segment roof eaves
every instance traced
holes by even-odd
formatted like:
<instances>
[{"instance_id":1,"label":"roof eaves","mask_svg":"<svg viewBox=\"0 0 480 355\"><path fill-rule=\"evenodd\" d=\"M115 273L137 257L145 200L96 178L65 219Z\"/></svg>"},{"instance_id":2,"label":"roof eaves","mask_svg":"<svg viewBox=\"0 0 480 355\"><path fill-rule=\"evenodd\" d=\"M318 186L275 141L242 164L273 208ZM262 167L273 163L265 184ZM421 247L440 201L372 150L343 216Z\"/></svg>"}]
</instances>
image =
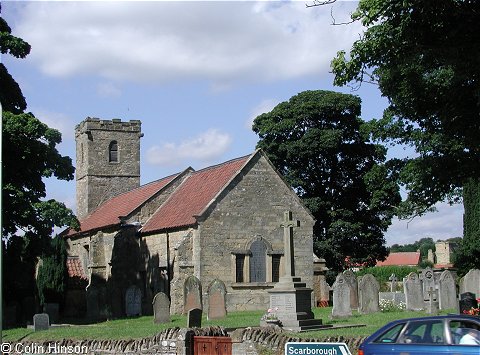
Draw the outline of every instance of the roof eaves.
<instances>
[{"instance_id":1,"label":"roof eaves","mask_svg":"<svg viewBox=\"0 0 480 355\"><path fill-rule=\"evenodd\" d=\"M164 227L147 231L142 231L142 229L139 230L139 233L143 236L147 236L155 234L166 233L178 231L187 228L193 228L198 226L197 222L193 223L180 225L177 225L169 227Z\"/></svg>"}]
</instances>

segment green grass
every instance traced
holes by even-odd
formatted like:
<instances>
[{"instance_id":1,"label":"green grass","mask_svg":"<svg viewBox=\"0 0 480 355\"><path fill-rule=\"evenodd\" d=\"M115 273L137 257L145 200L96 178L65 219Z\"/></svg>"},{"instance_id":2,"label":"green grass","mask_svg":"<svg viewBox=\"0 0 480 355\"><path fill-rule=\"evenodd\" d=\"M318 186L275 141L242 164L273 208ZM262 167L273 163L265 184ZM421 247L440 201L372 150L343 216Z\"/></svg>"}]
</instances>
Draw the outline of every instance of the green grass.
<instances>
[{"instance_id":1,"label":"green grass","mask_svg":"<svg viewBox=\"0 0 480 355\"><path fill-rule=\"evenodd\" d=\"M152 336L167 328L180 327L186 327L186 316L178 315L172 315L170 324L153 324L153 316L147 316L135 318L128 318L113 320L87 325L76 325L51 328L47 331L34 332L30 329L22 328L9 329L2 332L3 341L14 342L23 339L34 341L68 339L82 340L87 339L132 339ZM330 320L331 307L314 309L315 318L322 319L324 324L344 325L351 324L365 324L365 327L306 332L294 335L303 338L317 338L329 336L365 336L370 334L386 323L396 319L421 316L426 314L422 312L408 312L404 311L379 313L367 315L362 315L355 313L350 318ZM220 326L227 328L258 327L263 311L252 311L250 312L232 312L224 319L207 321L205 316L202 321L202 326Z\"/></svg>"}]
</instances>

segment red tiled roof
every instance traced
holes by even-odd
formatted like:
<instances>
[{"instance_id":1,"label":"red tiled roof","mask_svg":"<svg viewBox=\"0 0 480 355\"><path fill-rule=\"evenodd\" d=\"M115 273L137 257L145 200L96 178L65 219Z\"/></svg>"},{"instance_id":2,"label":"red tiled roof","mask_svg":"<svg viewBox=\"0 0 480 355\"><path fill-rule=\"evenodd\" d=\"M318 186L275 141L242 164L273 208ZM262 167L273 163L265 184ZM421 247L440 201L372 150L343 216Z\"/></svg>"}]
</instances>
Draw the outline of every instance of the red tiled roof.
<instances>
[{"instance_id":1,"label":"red tiled roof","mask_svg":"<svg viewBox=\"0 0 480 355\"><path fill-rule=\"evenodd\" d=\"M179 174L176 174L150 183L139 187L130 191L114 197L107 201L80 222L80 230L77 231L70 229L66 235L69 236L88 231L115 225L120 224L120 220L119 217L127 216L175 178Z\"/></svg>"},{"instance_id":2,"label":"red tiled roof","mask_svg":"<svg viewBox=\"0 0 480 355\"><path fill-rule=\"evenodd\" d=\"M420 252L399 252L395 253L390 253L388 257L387 257L385 261L378 261L376 265L377 266L403 265L418 265L420 261Z\"/></svg>"},{"instance_id":3,"label":"red tiled roof","mask_svg":"<svg viewBox=\"0 0 480 355\"><path fill-rule=\"evenodd\" d=\"M214 198L225 186L240 170L249 158L251 156L246 156L223 163L219 165L203 169L194 173L190 176L174 191L170 197L156 212L148 221L142 229L142 233L148 233L161 230L195 225L196 221L195 216L199 215L210 203Z\"/></svg>"},{"instance_id":4,"label":"red tiled roof","mask_svg":"<svg viewBox=\"0 0 480 355\"><path fill-rule=\"evenodd\" d=\"M67 267L68 277L71 278L76 278L83 279L87 280L88 279L84 272L80 261L78 257L72 257L68 256L66 261Z\"/></svg>"}]
</instances>

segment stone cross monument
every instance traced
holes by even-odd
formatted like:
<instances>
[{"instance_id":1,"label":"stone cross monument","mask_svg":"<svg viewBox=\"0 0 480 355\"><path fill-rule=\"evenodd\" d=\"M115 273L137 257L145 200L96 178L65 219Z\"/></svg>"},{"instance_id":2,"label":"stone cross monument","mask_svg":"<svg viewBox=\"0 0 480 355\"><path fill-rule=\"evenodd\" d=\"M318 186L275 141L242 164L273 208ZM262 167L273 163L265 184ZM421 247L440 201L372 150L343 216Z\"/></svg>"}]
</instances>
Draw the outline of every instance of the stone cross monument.
<instances>
[{"instance_id":1,"label":"stone cross monument","mask_svg":"<svg viewBox=\"0 0 480 355\"><path fill-rule=\"evenodd\" d=\"M277 309L277 315L284 328L289 330L298 331L316 329L322 327L322 319L315 320L311 310L312 304L311 297L312 289L306 287L306 284L302 282L300 277L295 277L294 256L294 243L293 239L294 231L294 227L299 227L299 221L293 221L291 212L287 211L284 215L284 220L281 226L284 230L284 274L279 278L279 282L272 289L268 291L270 295L270 309Z\"/></svg>"},{"instance_id":2,"label":"stone cross monument","mask_svg":"<svg viewBox=\"0 0 480 355\"><path fill-rule=\"evenodd\" d=\"M301 222L297 220L295 222L292 218L292 212L284 212L284 220L281 226L284 230L284 260L285 258L284 267L284 276L291 277L295 276L294 260L293 247L293 230L294 226L299 227Z\"/></svg>"}]
</instances>

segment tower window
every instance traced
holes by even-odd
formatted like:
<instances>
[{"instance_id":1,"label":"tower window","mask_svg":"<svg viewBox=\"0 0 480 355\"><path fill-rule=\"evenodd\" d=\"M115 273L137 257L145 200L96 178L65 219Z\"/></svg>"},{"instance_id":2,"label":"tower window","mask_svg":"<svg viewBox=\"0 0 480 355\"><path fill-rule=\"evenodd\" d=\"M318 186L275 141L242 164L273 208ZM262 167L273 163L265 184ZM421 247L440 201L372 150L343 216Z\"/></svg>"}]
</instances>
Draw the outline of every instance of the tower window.
<instances>
[{"instance_id":1,"label":"tower window","mask_svg":"<svg viewBox=\"0 0 480 355\"><path fill-rule=\"evenodd\" d=\"M109 147L109 162L118 162L118 145L117 141L111 141Z\"/></svg>"}]
</instances>

